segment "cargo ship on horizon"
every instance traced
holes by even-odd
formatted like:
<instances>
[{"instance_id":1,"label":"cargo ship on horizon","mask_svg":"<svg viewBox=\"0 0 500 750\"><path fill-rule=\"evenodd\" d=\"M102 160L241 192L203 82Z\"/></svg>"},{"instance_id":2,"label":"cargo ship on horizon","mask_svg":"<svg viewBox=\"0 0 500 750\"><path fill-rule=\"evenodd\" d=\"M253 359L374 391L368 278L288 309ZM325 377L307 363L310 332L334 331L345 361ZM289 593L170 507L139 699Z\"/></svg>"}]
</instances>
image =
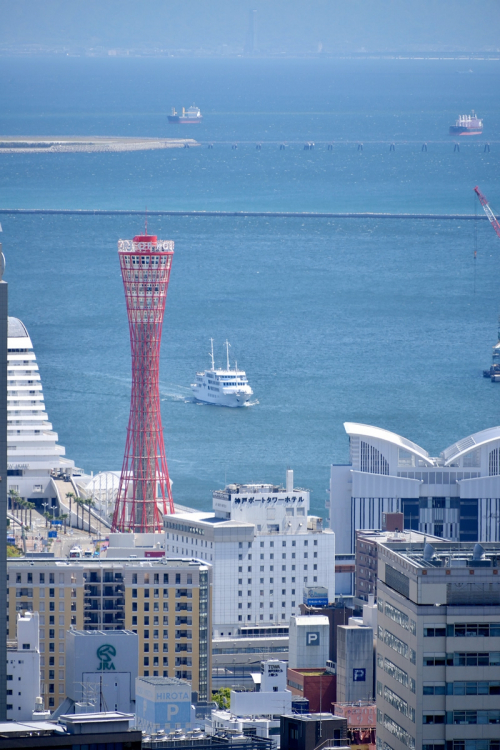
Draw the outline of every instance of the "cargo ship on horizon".
<instances>
[{"instance_id":1,"label":"cargo ship on horizon","mask_svg":"<svg viewBox=\"0 0 500 750\"><path fill-rule=\"evenodd\" d=\"M454 126L450 126L448 134L461 136L468 135L478 135L482 134L483 128L483 121L479 119L473 109L471 115L459 115Z\"/></svg>"},{"instance_id":2,"label":"cargo ship on horizon","mask_svg":"<svg viewBox=\"0 0 500 750\"><path fill-rule=\"evenodd\" d=\"M203 118L200 109L194 105L193 105L186 110L183 106L182 110L182 114L178 114L174 108L172 108L172 114L168 116L168 122L171 124L194 124L201 123Z\"/></svg>"}]
</instances>

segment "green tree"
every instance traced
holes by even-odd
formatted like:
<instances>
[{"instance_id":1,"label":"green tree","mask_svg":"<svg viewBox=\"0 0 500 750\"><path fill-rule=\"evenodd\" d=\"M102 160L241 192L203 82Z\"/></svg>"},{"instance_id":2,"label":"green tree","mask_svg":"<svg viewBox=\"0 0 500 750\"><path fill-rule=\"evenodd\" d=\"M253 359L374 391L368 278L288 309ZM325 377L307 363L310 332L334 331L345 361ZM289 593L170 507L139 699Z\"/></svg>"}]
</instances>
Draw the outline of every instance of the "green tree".
<instances>
[{"instance_id":1,"label":"green tree","mask_svg":"<svg viewBox=\"0 0 500 750\"><path fill-rule=\"evenodd\" d=\"M217 705L219 709L230 709L230 688L220 688L217 692L213 694L212 699Z\"/></svg>"},{"instance_id":2,"label":"green tree","mask_svg":"<svg viewBox=\"0 0 500 750\"><path fill-rule=\"evenodd\" d=\"M72 527L72 501L76 500L76 495L72 492L66 492L66 497L69 502L69 522L70 530Z\"/></svg>"},{"instance_id":3,"label":"green tree","mask_svg":"<svg viewBox=\"0 0 500 750\"><path fill-rule=\"evenodd\" d=\"M59 517L59 519L63 521L64 533L65 535L66 533L67 525L66 523L68 518L68 514L60 514Z\"/></svg>"}]
</instances>

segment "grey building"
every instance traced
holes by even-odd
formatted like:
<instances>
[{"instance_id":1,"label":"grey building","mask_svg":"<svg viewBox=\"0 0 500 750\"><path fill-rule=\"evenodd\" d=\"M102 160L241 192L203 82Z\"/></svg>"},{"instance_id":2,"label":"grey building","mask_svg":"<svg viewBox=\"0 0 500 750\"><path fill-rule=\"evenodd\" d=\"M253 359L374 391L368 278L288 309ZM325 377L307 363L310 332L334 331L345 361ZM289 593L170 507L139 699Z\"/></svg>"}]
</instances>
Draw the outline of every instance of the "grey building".
<instances>
[{"instance_id":1,"label":"grey building","mask_svg":"<svg viewBox=\"0 0 500 750\"><path fill-rule=\"evenodd\" d=\"M378 625L376 682L377 720L377 748L397 750L500 750L500 577L499 572L500 544L495 542L479 544L436 541L432 544L386 541L378 545Z\"/></svg>"},{"instance_id":2,"label":"grey building","mask_svg":"<svg viewBox=\"0 0 500 750\"><path fill-rule=\"evenodd\" d=\"M67 696L75 703L91 704L96 711L118 711L124 713L135 713L135 682L138 675L138 634L128 630L92 631L72 630L66 633L66 684Z\"/></svg>"},{"instance_id":3,"label":"grey building","mask_svg":"<svg viewBox=\"0 0 500 750\"><path fill-rule=\"evenodd\" d=\"M310 714L294 714L281 716L280 725L280 750L312 750L322 746L329 747L349 748L350 744L347 738L347 719L334 716L329 713L314 713Z\"/></svg>"},{"instance_id":4,"label":"grey building","mask_svg":"<svg viewBox=\"0 0 500 750\"><path fill-rule=\"evenodd\" d=\"M337 702L342 703L351 703L361 701L373 701L373 683L374 635L372 627L368 627L349 624L339 626L337 630Z\"/></svg>"}]
</instances>

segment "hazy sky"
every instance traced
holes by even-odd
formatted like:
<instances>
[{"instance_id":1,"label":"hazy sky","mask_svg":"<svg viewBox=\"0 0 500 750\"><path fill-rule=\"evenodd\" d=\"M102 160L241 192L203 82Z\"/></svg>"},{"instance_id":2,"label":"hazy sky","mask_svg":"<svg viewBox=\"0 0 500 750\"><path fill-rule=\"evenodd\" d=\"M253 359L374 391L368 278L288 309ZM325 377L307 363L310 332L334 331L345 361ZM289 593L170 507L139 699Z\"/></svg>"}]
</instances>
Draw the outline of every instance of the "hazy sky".
<instances>
[{"instance_id":1,"label":"hazy sky","mask_svg":"<svg viewBox=\"0 0 500 750\"><path fill-rule=\"evenodd\" d=\"M196 50L202 48L223 51L223 45L243 48L248 25L249 9L257 10L257 46L259 51L313 52L321 46L325 52L396 51L443 50L492 51L500 49L500 0L254 0L101 0L0 0L0 45L26 44L120 47L158 46L163 48Z\"/></svg>"}]
</instances>

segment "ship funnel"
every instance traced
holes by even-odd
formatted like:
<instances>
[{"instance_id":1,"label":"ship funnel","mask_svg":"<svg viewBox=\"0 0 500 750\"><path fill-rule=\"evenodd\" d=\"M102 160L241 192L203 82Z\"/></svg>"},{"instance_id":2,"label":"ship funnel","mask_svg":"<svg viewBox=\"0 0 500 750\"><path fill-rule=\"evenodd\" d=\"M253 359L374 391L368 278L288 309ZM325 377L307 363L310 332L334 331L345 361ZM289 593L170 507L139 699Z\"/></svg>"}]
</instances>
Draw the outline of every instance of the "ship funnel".
<instances>
[{"instance_id":1,"label":"ship funnel","mask_svg":"<svg viewBox=\"0 0 500 750\"><path fill-rule=\"evenodd\" d=\"M294 476L292 475L294 474L293 470L289 469L286 472L286 491L290 493L294 492L293 491Z\"/></svg>"},{"instance_id":2,"label":"ship funnel","mask_svg":"<svg viewBox=\"0 0 500 750\"><path fill-rule=\"evenodd\" d=\"M472 559L475 560L480 560L484 559L484 549L480 543L476 543L473 549Z\"/></svg>"},{"instance_id":3,"label":"ship funnel","mask_svg":"<svg viewBox=\"0 0 500 750\"><path fill-rule=\"evenodd\" d=\"M434 548L431 544L427 543L424 545L423 558L426 562L430 562L435 556L435 552Z\"/></svg>"}]
</instances>

